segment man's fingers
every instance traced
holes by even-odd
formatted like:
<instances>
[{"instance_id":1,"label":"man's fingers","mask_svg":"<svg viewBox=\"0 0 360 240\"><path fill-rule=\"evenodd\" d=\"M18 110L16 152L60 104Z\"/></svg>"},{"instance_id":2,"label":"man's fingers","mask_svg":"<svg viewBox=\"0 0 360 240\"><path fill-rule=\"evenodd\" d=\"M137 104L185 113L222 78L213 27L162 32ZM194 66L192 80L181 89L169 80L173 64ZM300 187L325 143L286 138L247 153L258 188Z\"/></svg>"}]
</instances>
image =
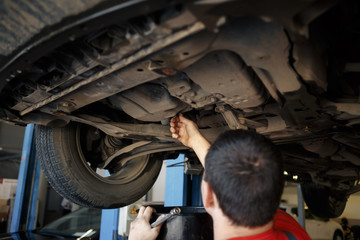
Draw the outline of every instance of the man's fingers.
<instances>
[{"instance_id":1,"label":"man's fingers","mask_svg":"<svg viewBox=\"0 0 360 240\"><path fill-rule=\"evenodd\" d=\"M185 125L184 122L178 122L176 125L176 127L183 127Z\"/></svg>"},{"instance_id":2,"label":"man's fingers","mask_svg":"<svg viewBox=\"0 0 360 240\"><path fill-rule=\"evenodd\" d=\"M156 232L160 232L160 230L162 226L165 222L165 221L161 223L157 226L152 229L153 230L158 231ZM156 220L156 221L162 218L163 217L165 217L165 215L163 214L159 216Z\"/></svg>"},{"instance_id":3,"label":"man's fingers","mask_svg":"<svg viewBox=\"0 0 360 240\"><path fill-rule=\"evenodd\" d=\"M142 216L144 213L146 208L143 206L141 206L138 213L138 216Z\"/></svg>"},{"instance_id":4,"label":"man's fingers","mask_svg":"<svg viewBox=\"0 0 360 240\"><path fill-rule=\"evenodd\" d=\"M145 210L144 215L143 215L146 221L149 222L151 217L152 213L155 212L155 211L156 210L151 207L147 207Z\"/></svg>"},{"instance_id":5,"label":"man's fingers","mask_svg":"<svg viewBox=\"0 0 360 240\"><path fill-rule=\"evenodd\" d=\"M179 135L175 133L173 133L172 136L172 138L178 139L179 137Z\"/></svg>"},{"instance_id":6,"label":"man's fingers","mask_svg":"<svg viewBox=\"0 0 360 240\"><path fill-rule=\"evenodd\" d=\"M179 116L179 120L180 122L184 122L185 123L190 122L190 120L186 118L181 114Z\"/></svg>"},{"instance_id":7,"label":"man's fingers","mask_svg":"<svg viewBox=\"0 0 360 240\"><path fill-rule=\"evenodd\" d=\"M174 123L175 125L179 120L179 118L177 117L173 117L170 122Z\"/></svg>"}]
</instances>

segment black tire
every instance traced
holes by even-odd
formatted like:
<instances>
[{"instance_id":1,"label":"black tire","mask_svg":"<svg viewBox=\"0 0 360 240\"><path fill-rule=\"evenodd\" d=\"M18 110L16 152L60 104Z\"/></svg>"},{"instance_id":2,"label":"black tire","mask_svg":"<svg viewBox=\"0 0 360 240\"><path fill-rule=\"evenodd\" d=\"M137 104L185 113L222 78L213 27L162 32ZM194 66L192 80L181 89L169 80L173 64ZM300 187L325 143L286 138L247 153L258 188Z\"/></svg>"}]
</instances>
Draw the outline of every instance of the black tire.
<instances>
[{"instance_id":1,"label":"black tire","mask_svg":"<svg viewBox=\"0 0 360 240\"><path fill-rule=\"evenodd\" d=\"M153 160L147 155L133 159L119 171L124 171L124 177L120 179L111 179L99 175L94 172L84 158L84 154L79 149L80 144L77 130L84 125L72 123L65 127L61 128L52 128L41 126L37 126L36 131L36 139L37 153L43 172L51 186L62 196L73 202L82 206L98 208L115 208L127 205L137 200L146 194L156 180L162 165L162 160Z\"/></svg>"},{"instance_id":2,"label":"black tire","mask_svg":"<svg viewBox=\"0 0 360 240\"><path fill-rule=\"evenodd\" d=\"M342 214L344 210L346 205L347 199L345 192L334 190L328 187L319 185L313 182L301 183L301 187L304 199L311 212L315 215L321 218L334 218L338 217Z\"/></svg>"},{"instance_id":3,"label":"black tire","mask_svg":"<svg viewBox=\"0 0 360 240\"><path fill-rule=\"evenodd\" d=\"M341 230L337 229L334 234L333 239L334 240L343 240L344 238L343 234Z\"/></svg>"}]
</instances>

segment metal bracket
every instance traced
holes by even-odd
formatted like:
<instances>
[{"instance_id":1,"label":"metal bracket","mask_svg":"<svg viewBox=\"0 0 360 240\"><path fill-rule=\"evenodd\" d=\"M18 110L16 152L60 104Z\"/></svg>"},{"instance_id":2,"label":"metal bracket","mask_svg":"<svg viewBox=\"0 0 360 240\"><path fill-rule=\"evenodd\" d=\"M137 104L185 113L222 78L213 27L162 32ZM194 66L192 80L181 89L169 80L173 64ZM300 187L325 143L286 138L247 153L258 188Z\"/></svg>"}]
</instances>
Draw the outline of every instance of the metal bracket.
<instances>
[{"instance_id":1,"label":"metal bracket","mask_svg":"<svg viewBox=\"0 0 360 240\"><path fill-rule=\"evenodd\" d=\"M243 129L247 130L249 128L245 125L244 124L245 122L240 120L236 115L230 108L223 105L217 105L216 109L215 109L216 111L221 113L227 123L231 130L232 129Z\"/></svg>"},{"instance_id":2,"label":"metal bracket","mask_svg":"<svg viewBox=\"0 0 360 240\"><path fill-rule=\"evenodd\" d=\"M198 160L195 158L187 159L189 158L185 157L184 168L184 174L191 175L201 175L203 172L203 167L199 160Z\"/></svg>"},{"instance_id":3,"label":"metal bracket","mask_svg":"<svg viewBox=\"0 0 360 240\"><path fill-rule=\"evenodd\" d=\"M150 141L140 141L135 143L134 143L123 148L117 151L112 155L102 164L100 168L104 168L114 159L122 154L127 153L135 149L135 148L143 146L148 144L152 142Z\"/></svg>"}]
</instances>

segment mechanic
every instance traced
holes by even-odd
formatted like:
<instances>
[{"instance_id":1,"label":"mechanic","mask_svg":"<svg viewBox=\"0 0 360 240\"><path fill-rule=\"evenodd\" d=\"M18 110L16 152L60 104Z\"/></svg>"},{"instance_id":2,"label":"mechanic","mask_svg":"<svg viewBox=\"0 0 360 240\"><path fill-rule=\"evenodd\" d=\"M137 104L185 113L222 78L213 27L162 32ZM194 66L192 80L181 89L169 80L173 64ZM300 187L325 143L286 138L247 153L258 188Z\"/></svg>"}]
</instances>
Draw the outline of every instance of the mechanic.
<instances>
[{"instance_id":1,"label":"mechanic","mask_svg":"<svg viewBox=\"0 0 360 240\"><path fill-rule=\"evenodd\" d=\"M234 240L247 239L292 239L305 240L310 238L302 227L288 214L278 209L284 185L282 159L281 155L270 141L261 135L254 132L242 130L231 130L221 134L212 146L201 134L196 124L181 115L171 120L171 127L172 137L177 139L185 145L193 149L204 167L205 171L201 188L203 203L206 210L212 217L214 226L214 239L230 239ZM154 210L150 207L142 207L137 218L131 225L129 240L137 240L156 239L161 226L152 229L149 224L150 217Z\"/></svg>"}]
</instances>

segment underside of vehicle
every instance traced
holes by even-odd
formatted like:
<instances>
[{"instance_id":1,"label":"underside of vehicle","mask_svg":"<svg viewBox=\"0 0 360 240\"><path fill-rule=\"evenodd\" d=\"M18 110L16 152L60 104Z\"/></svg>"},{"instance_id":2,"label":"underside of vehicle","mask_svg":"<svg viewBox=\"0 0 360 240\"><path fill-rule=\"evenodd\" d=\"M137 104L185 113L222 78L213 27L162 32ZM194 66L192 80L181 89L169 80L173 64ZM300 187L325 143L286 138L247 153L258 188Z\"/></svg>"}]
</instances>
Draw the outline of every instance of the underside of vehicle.
<instances>
[{"instance_id":1,"label":"underside of vehicle","mask_svg":"<svg viewBox=\"0 0 360 240\"><path fill-rule=\"evenodd\" d=\"M302 183L305 201L314 213L323 217L340 216L349 195L359 190L360 150L360 56L360 10L358 1L321 1L311 0L281 1L197 1L193 2L171 1L111 1L99 2L94 0L85 2L87 7L71 14L65 1L60 4L50 1L46 4L33 1L43 8L33 8L9 1L0 2L7 18L1 23L2 31L0 38L0 118L8 123L24 125L28 123L37 123L37 150L45 174L55 190L72 201L86 206L112 208L122 206L138 199L152 186L160 170L162 160L175 157L180 152L193 156L190 150L170 136L169 120L180 113L196 122L204 136L212 141L221 133L229 129L247 129L263 134L272 140L283 152L287 180ZM15 25L23 26L20 33L10 27ZM109 176L100 176L99 169L107 170ZM10 15L15 8L17 15Z\"/></svg>"}]
</instances>

